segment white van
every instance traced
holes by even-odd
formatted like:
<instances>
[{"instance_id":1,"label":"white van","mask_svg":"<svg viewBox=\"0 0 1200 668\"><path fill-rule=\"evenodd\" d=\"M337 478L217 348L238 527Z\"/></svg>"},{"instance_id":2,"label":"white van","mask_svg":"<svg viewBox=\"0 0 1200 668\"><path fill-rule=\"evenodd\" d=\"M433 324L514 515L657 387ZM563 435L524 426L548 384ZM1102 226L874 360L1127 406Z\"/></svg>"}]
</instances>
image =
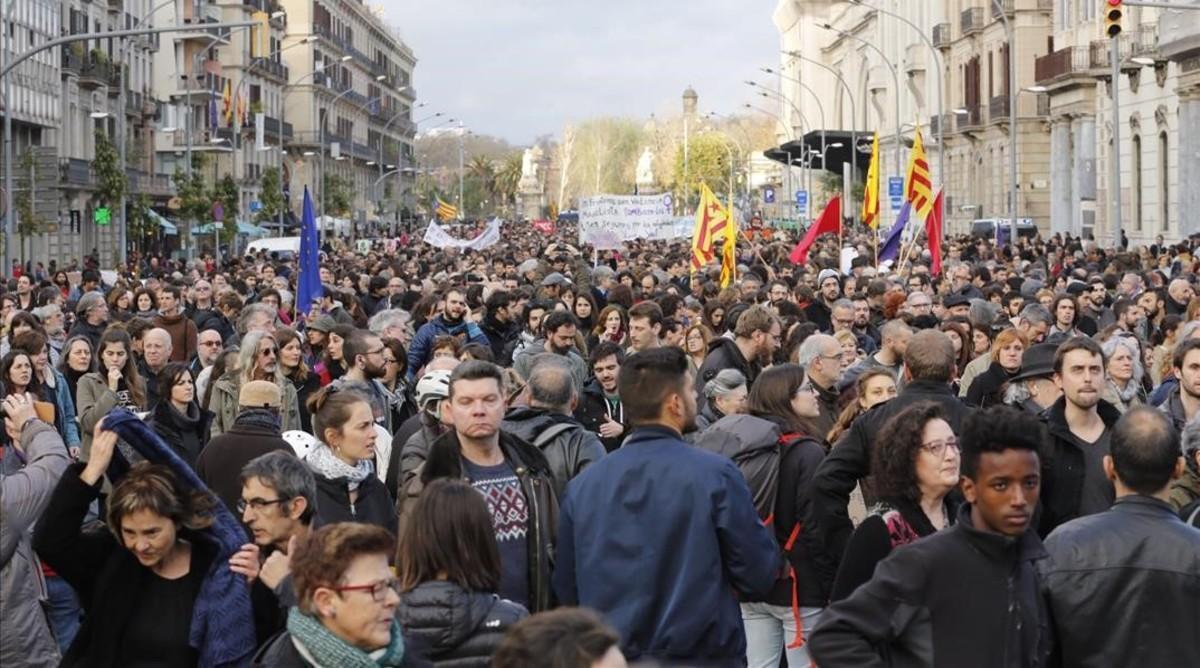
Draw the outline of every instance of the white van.
<instances>
[{"instance_id":1,"label":"white van","mask_svg":"<svg viewBox=\"0 0 1200 668\"><path fill-rule=\"evenodd\" d=\"M245 256L256 256L261 250L282 260L292 260L299 253L300 237L295 235L290 237L280 237L264 238L253 241L248 245L245 251Z\"/></svg>"}]
</instances>

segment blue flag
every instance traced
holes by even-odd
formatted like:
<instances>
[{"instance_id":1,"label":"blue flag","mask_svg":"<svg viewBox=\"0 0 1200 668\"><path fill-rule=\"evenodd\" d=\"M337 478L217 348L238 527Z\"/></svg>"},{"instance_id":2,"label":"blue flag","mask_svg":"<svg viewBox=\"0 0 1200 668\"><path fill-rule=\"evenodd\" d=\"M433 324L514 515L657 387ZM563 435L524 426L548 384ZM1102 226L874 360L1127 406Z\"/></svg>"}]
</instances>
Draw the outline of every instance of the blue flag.
<instances>
[{"instance_id":1,"label":"blue flag","mask_svg":"<svg viewBox=\"0 0 1200 668\"><path fill-rule=\"evenodd\" d=\"M878 261L883 262L887 260L893 260L897 258L901 245L902 234L910 218L911 202L906 199L896 222L889 232L887 238L883 245L879 250Z\"/></svg>"},{"instance_id":2,"label":"blue flag","mask_svg":"<svg viewBox=\"0 0 1200 668\"><path fill-rule=\"evenodd\" d=\"M299 273L297 285L297 309L302 313L307 314L313 301L323 297L323 287L320 282L319 267L318 238L313 203L308 187L304 187L299 254Z\"/></svg>"}]
</instances>

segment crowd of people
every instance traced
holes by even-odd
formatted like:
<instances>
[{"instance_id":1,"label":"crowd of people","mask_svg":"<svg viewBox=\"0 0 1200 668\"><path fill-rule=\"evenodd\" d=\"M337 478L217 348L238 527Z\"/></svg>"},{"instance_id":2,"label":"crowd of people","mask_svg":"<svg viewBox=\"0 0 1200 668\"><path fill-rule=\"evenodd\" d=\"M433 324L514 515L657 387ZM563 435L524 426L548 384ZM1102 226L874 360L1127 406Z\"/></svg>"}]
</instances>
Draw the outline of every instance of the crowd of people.
<instances>
[{"instance_id":1,"label":"crowd of people","mask_svg":"<svg viewBox=\"0 0 1200 668\"><path fill-rule=\"evenodd\" d=\"M319 297L297 305L297 260L263 253L222 263L135 257L111 274L90 258L79 267L19 267L0 286L0 566L0 664L7 666L459 666L616 668L622 666L1200 666L1200 264L1189 241L1129 250L1057 235L997 248L989 239L951 238L937 274L927 253L902 266L877 266L866 238L826 236L802 266L791 265L783 236L741 245L735 281L722 287L719 266L691 272L688 243L631 241L618 252L573 246L568 225L549 238L522 225L507 225L500 242L483 250L451 251L389 238L360 253L333 239L321 253Z\"/></svg>"}]
</instances>

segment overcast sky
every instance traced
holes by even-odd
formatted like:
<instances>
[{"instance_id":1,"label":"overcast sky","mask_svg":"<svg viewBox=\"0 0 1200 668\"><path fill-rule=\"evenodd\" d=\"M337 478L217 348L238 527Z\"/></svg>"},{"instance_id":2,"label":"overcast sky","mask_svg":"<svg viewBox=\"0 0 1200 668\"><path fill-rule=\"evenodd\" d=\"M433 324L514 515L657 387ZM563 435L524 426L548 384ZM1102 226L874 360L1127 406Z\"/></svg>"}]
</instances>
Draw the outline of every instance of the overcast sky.
<instances>
[{"instance_id":1,"label":"overcast sky","mask_svg":"<svg viewBox=\"0 0 1200 668\"><path fill-rule=\"evenodd\" d=\"M770 18L776 0L385 0L385 16L400 32L419 60L413 81L420 101L428 103L417 115L418 119L436 110L461 119L474 131L501 137L515 144L527 144L542 134L560 135L565 123L590 117L609 115L637 118L680 113L682 91L691 84L698 92L700 111L733 112L756 97L742 81L756 76L758 66L778 64L778 38Z\"/></svg>"}]
</instances>

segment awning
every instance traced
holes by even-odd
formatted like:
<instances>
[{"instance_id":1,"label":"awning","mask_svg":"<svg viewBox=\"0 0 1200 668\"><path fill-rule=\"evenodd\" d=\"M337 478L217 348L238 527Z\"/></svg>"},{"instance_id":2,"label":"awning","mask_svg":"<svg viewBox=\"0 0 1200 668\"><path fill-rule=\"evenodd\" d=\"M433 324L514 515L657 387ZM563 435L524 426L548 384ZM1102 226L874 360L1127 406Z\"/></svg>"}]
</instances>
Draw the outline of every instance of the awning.
<instances>
[{"instance_id":1,"label":"awning","mask_svg":"<svg viewBox=\"0 0 1200 668\"><path fill-rule=\"evenodd\" d=\"M857 168L864 175L869 166L872 132L863 130L857 131L827 130L823 133L819 130L808 133L798 140L787 142L777 147L763 151L764 157L787 165L790 159L792 166L800 167L805 164L804 156L808 152L816 151L819 155L813 156L815 166L840 176L843 172L843 164L851 162L851 148L853 140L857 140L860 148L857 159ZM825 165L821 164L820 154L825 156Z\"/></svg>"},{"instance_id":2,"label":"awning","mask_svg":"<svg viewBox=\"0 0 1200 668\"><path fill-rule=\"evenodd\" d=\"M268 232L259 226L239 221L237 224L237 234L244 236L259 237L268 236ZM215 229L215 223L210 222L198 226L193 229L193 234L198 235L213 234Z\"/></svg>"},{"instance_id":3,"label":"awning","mask_svg":"<svg viewBox=\"0 0 1200 668\"><path fill-rule=\"evenodd\" d=\"M176 225L165 218L152 209L146 208L146 215L159 226L164 235L174 236L178 235L178 229Z\"/></svg>"}]
</instances>

